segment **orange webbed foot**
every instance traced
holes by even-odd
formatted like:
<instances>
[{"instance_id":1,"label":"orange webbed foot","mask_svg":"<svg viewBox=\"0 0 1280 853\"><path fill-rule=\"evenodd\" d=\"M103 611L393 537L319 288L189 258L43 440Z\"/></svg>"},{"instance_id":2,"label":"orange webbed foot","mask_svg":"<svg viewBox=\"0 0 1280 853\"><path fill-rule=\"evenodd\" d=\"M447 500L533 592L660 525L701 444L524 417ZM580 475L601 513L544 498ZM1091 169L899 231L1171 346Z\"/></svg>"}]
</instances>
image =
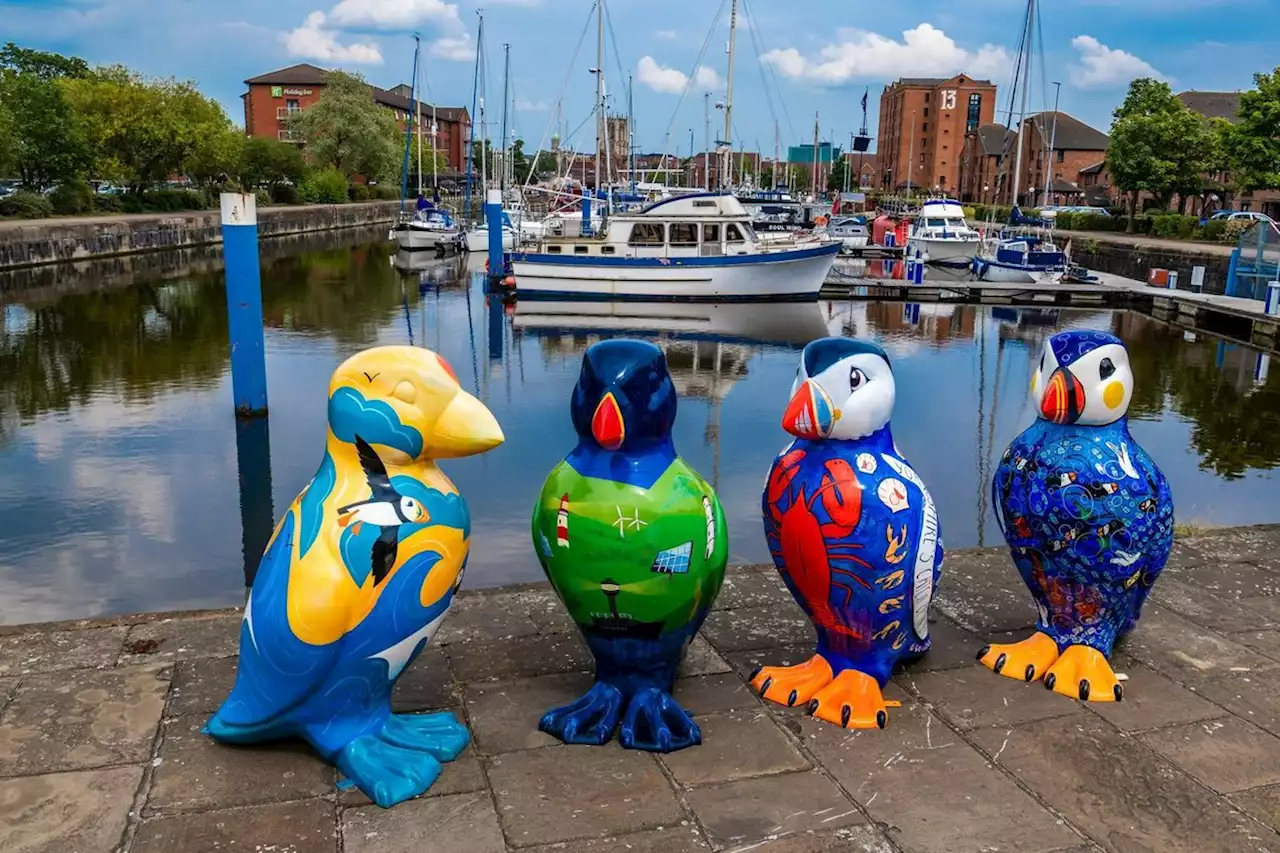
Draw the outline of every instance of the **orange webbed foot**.
<instances>
[{"instance_id":1,"label":"orange webbed foot","mask_svg":"<svg viewBox=\"0 0 1280 853\"><path fill-rule=\"evenodd\" d=\"M861 729L874 728L884 728L887 723L887 709L899 707L900 702L884 699L878 682L870 676L856 670L844 670L830 684L818 691L808 706L809 713L816 718L847 728Z\"/></svg>"},{"instance_id":2,"label":"orange webbed foot","mask_svg":"<svg viewBox=\"0 0 1280 853\"><path fill-rule=\"evenodd\" d=\"M1042 632L1037 632L1025 640L1012 644L994 644L985 646L979 654L978 659L983 665L1001 675L1029 682L1043 678L1058 659L1059 654L1056 642Z\"/></svg>"},{"instance_id":3,"label":"orange webbed foot","mask_svg":"<svg viewBox=\"0 0 1280 853\"><path fill-rule=\"evenodd\" d=\"M1045 676L1045 686L1057 693L1084 701L1103 702L1117 702L1123 699L1123 688L1105 656L1099 650L1083 645L1073 645L1066 648Z\"/></svg>"},{"instance_id":4,"label":"orange webbed foot","mask_svg":"<svg viewBox=\"0 0 1280 853\"><path fill-rule=\"evenodd\" d=\"M799 665L787 667L761 667L752 676L750 685L766 699L789 706L808 703L817 692L832 682L833 676L832 667L819 655L814 655L811 659Z\"/></svg>"}]
</instances>

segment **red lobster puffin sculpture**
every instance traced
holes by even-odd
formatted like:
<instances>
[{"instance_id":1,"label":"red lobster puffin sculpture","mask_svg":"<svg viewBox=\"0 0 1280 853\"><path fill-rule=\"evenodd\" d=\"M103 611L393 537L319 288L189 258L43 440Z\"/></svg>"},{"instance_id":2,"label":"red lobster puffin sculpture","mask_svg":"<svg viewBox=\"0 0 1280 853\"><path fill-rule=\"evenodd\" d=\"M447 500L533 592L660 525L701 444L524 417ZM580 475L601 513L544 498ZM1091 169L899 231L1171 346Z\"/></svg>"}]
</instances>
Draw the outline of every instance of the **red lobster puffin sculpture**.
<instances>
[{"instance_id":1,"label":"red lobster puffin sculpture","mask_svg":"<svg viewBox=\"0 0 1280 853\"><path fill-rule=\"evenodd\" d=\"M942 568L943 548L935 507L921 479L897 450L889 424L895 398L895 382L887 353L875 344L851 338L823 338L805 347L782 427L796 438L772 463L763 497L764 527L772 556L784 581L817 630L816 654L807 662L791 667L763 667L752 675L752 686L770 701L807 707L814 717L848 728L885 727L889 706L881 691L899 661L920 656L930 648L928 608Z\"/></svg>"}]
</instances>

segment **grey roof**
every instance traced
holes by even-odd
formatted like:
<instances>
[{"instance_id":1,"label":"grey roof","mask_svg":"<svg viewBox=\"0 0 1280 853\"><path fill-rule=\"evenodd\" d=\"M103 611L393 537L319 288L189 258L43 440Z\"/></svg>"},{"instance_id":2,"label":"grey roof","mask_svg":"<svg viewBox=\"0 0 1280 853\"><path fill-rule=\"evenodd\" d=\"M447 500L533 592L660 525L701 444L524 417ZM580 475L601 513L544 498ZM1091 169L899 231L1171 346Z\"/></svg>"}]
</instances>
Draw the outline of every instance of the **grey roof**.
<instances>
[{"instance_id":1,"label":"grey roof","mask_svg":"<svg viewBox=\"0 0 1280 853\"><path fill-rule=\"evenodd\" d=\"M308 63L302 63L244 80L247 85L260 84L302 86L324 86L326 81L327 70ZM380 104L408 112L411 105L408 96L395 90L385 90L371 85L373 100ZM467 110L462 107L444 107L436 106L435 110L438 118L446 121L463 122L467 121ZM422 108L425 114L433 108L424 102ZM400 91L406 88L405 83L395 88Z\"/></svg>"},{"instance_id":2,"label":"grey roof","mask_svg":"<svg viewBox=\"0 0 1280 853\"><path fill-rule=\"evenodd\" d=\"M981 125L977 130L978 139L984 154L988 156L1000 156L1011 146L1016 136L1015 132L1002 125L995 124Z\"/></svg>"},{"instance_id":3,"label":"grey roof","mask_svg":"<svg viewBox=\"0 0 1280 853\"><path fill-rule=\"evenodd\" d=\"M1080 188L1076 184L1061 178L1056 178L1051 183L1051 191L1056 193L1065 194L1076 193L1080 192Z\"/></svg>"},{"instance_id":4,"label":"grey roof","mask_svg":"<svg viewBox=\"0 0 1280 853\"><path fill-rule=\"evenodd\" d=\"M1223 118L1233 122L1237 121L1237 113L1239 106L1240 92L1212 92L1191 90L1180 93L1176 96L1190 109L1208 118Z\"/></svg>"},{"instance_id":5,"label":"grey roof","mask_svg":"<svg viewBox=\"0 0 1280 853\"><path fill-rule=\"evenodd\" d=\"M1055 150L1107 151L1109 144L1108 135L1063 112L1046 112L1029 116L1027 120L1035 123L1046 141L1052 137L1054 141L1053 146Z\"/></svg>"},{"instance_id":6,"label":"grey roof","mask_svg":"<svg viewBox=\"0 0 1280 853\"><path fill-rule=\"evenodd\" d=\"M324 85L326 70L306 62L273 71L245 80L245 84L300 85Z\"/></svg>"},{"instance_id":7,"label":"grey roof","mask_svg":"<svg viewBox=\"0 0 1280 853\"><path fill-rule=\"evenodd\" d=\"M1105 160L1103 160L1079 170L1079 174L1094 174L1101 173L1105 168Z\"/></svg>"},{"instance_id":8,"label":"grey roof","mask_svg":"<svg viewBox=\"0 0 1280 853\"><path fill-rule=\"evenodd\" d=\"M941 85L956 77L964 76L973 83L979 85L990 86L995 85L989 80L981 80L970 77L966 74L959 74L944 78L900 78L892 85L936 87Z\"/></svg>"}]
</instances>

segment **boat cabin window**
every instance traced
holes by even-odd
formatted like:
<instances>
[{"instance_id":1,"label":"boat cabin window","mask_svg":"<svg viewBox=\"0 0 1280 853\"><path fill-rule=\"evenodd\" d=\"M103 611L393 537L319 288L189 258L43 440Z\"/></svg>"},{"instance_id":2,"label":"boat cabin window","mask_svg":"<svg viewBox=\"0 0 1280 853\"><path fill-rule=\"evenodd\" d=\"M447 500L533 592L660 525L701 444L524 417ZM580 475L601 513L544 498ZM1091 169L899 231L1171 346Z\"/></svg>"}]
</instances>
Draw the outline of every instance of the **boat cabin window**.
<instances>
[{"instance_id":1,"label":"boat cabin window","mask_svg":"<svg viewBox=\"0 0 1280 853\"><path fill-rule=\"evenodd\" d=\"M632 226L629 242L629 246L663 246L665 242L664 227L661 223L637 223Z\"/></svg>"},{"instance_id":2,"label":"boat cabin window","mask_svg":"<svg viewBox=\"0 0 1280 853\"><path fill-rule=\"evenodd\" d=\"M696 208L716 208L716 203L712 200L694 200L693 205Z\"/></svg>"},{"instance_id":3,"label":"boat cabin window","mask_svg":"<svg viewBox=\"0 0 1280 853\"><path fill-rule=\"evenodd\" d=\"M739 227L737 223L727 223L725 230L725 240L729 243L738 243L745 242L746 239Z\"/></svg>"},{"instance_id":4,"label":"boat cabin window","mask_svg":"<svg viewBox=\"0 0 1280 853\"><path fill-rule=\"evenodd\" d=\"M547 252L550 254L560 254L562 251L562 247L558 245L549 245L547 248Z\"/></svg>"},{"instance_id":5,"label":"boat cabin window","mask_svg":"<svg viewBox=\"0 0 1280 853\"><path fill-rule=\"evenodd\" d=\"M941 228L946 226L946 220L941 218L928 218L926 222L929 227L936 227Z\"/></svg>"},{"instance_id":6,"label":"boat cabin window","mask_svg":"<svg viewBox=\"0 0 1280 853\"><path fill-rule=\"evenodd\" d=\"M588 254L589 250L587 246L583 245L576 245L574 248L574 253L583 255Z\"/></svg>"},{"instance_id":7,"label":"boat cabin window","mask_svg":"<svg viewBox=\"0 0 1280 853\"><path fill-rule=\"evenodd\" d=\"M612 245L605 245L601 247L601 253L604 254L611 255L616 253L616 247Z\"/></svg>"},{"instance_id":8,"label":"boat cabin window","mask_svg":"<svg viewBox=\"0 0 1280 853\"><path fill-rule=\"evenodd\" d=\"M716 224L704 224L702 227L702 239L704 243L719 243L720 239L720 227L718 223Z\"/></svg>"},{"instance_id":9,"label":"boat cabin window","mask_svg":"<svg viewBox=\"0 0 1280 853\"><path fill-rule=\"evenodd\" d=\"M672 247L695 247L698 242L697 227L695 223L677 223L668 225L669 243Z\"/></svg>"}]
</instances>

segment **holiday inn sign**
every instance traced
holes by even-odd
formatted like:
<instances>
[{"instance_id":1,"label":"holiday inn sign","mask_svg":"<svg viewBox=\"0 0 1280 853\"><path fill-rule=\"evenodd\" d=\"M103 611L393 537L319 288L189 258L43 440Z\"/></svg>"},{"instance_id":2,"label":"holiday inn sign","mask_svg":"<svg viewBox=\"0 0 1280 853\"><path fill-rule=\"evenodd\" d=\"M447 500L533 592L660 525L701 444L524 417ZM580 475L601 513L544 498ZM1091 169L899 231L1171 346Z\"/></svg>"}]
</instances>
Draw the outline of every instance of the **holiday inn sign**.
<instances>
[{"instance_id":1,"label":"holiday inn sign","mask_svg":"<svg viewBox=\"0 0 1280 853\"><path fill-rule=\"evenodd\" d=\"M271 97L276 98L287 96L304 96L313 94L313 90L309 89L295 88L289 88L278 86L271 86Z\"/></svg>"}]
</instances>

